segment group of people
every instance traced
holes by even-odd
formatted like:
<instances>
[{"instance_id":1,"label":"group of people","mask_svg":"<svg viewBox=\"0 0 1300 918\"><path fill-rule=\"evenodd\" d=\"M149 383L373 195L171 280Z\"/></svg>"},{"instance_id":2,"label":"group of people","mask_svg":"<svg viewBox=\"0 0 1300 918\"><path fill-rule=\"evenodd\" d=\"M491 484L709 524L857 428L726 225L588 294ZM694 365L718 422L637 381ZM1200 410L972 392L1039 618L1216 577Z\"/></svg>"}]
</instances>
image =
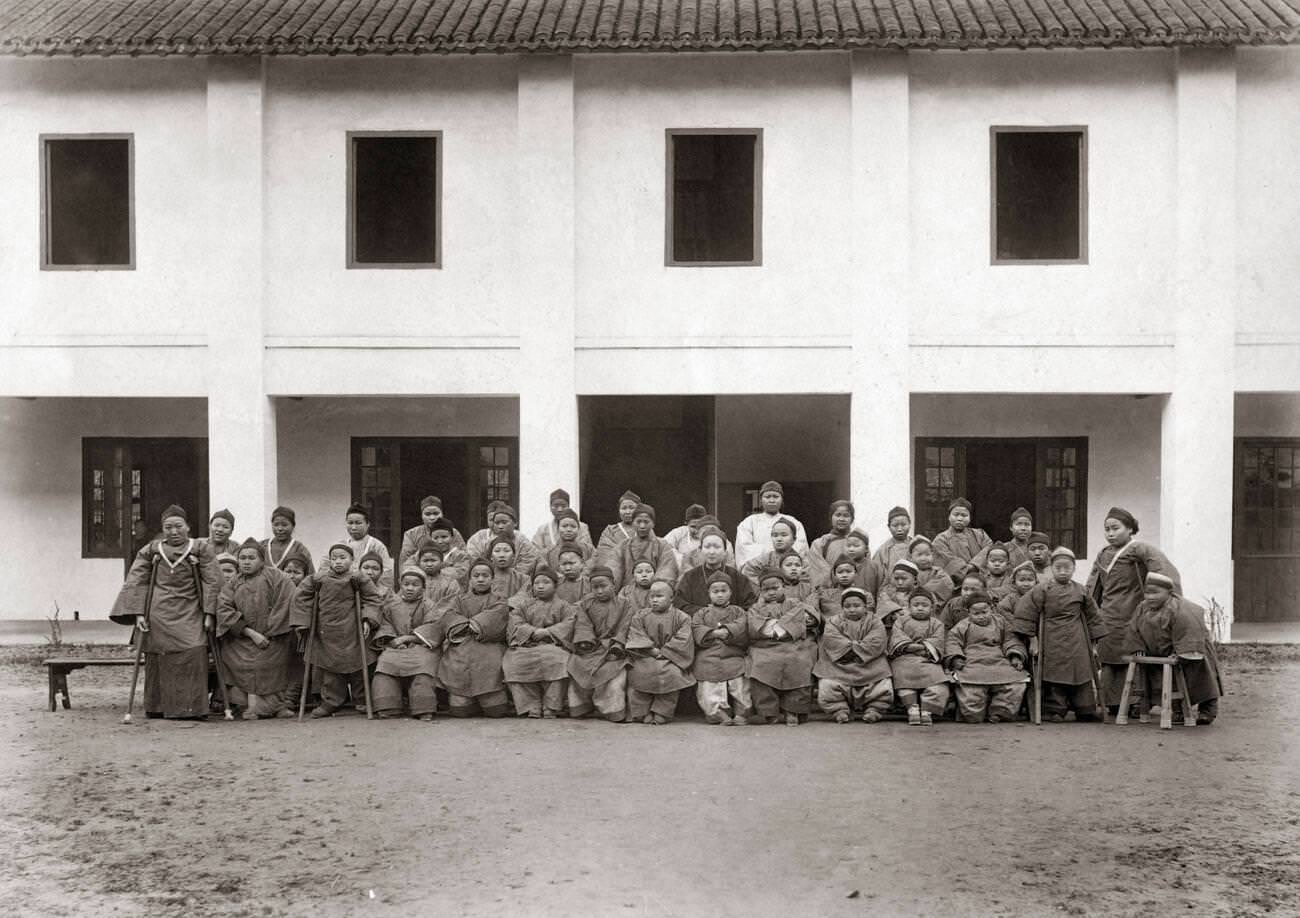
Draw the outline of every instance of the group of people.
<instances>
[{"instance_id":1,"label":"group of people","mask_svg":"<svg viewBox=\"0 0 1300 918\"><path fill-rule=\"evenodd\" d=\"M405 532L396 559L370 531L368 509L354 504L345 513L346 536L330 546L320 564L295 536L296 516L288 506L272 511L270 538L234 540L234 516L223 509L212 516L207 539L191 539L186 511L174 505L162 513L162 536L139 550L112 611L112 619L133 625L145 666L145 712L149 717L204 718L217 700L240 716L267 718L299 712L311 696L311 717L326 717L348 707L431 722L442 709L454 716L586 717L660 725L673 720L682 690L691 687L706 719L713 724L802 723L817 706L835 723L877 722L895 709L914 725L930 725L952 705L955 718L972 724L1021 718L1032 671L1042 687L1034 696L1045 720L1098 720L1118 710L1130 654L1175 656L1200 724L1215 720L1221 680L1202 608L1183 597L1178 570L1155 546L1137 540L1138 520L1120 507L1106 513L1104 546L1085 585L1074 581L1075 555L1036 530L1027 509L1012 514L1009 542L997 542L971 524L971 504L960 497L949 505L949 527L932 539L912 532L911 514L901 506L888 511L889 539L873 553L851 502L837 499L829 508L829 531L809 543L802 522L783 512L783 489L774 480L761 486L761 509L740 523L733 542L702 505L688 507L683 524L659 537L656 510L630 490L619 499L619 517L594 540L562 489L550 494L551 520L530 538L519 532L516 509L498 501L488 507L487 526L463 538L433 495L421 501L421 524ZM210 693L209 656L217 685Z\"/></svg>"}]
</instances>

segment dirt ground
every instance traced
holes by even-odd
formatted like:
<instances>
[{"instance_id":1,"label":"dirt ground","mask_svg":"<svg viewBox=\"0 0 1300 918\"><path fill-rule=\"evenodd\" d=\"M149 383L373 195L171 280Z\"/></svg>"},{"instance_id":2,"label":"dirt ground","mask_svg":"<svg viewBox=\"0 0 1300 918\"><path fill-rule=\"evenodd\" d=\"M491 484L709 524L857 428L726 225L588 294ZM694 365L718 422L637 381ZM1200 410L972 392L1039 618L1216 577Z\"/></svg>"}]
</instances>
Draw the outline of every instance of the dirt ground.
<instances>
[{"instance_id":1,"label":"dirt ground","mask_svg":"<svg viewBox=\"0 0 1300 918\"><path fill-rule=\"evenodd\" d=\"M299 725L291 720L225 723L120 722L130 670L81 670L70 675L72 710L48 713L41 648L0 650L0 842L13 859L0 876L0 906L7 915L147 916L567 915L973 915L1300 915L1300 723L1290 705L1300 685L1300 648L1232 647L1224 669L1228 690L1219 722L1208 728L1095 725L907 726L901 723L720 728L686 720L661 728L561 721L372 722L353 715Z\"/></svg>"}]
</instances>

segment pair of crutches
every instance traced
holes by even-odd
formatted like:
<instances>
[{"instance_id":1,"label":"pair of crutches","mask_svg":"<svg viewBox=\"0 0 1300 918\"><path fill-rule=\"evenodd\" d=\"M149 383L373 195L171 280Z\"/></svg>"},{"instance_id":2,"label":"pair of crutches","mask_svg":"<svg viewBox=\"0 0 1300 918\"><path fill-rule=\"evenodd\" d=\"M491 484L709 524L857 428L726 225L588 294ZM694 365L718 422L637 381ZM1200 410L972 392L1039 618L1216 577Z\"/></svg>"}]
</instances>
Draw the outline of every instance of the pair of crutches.
<instances>
[{"instance_id":1,"label":"pair of crutches","mask_svg":"<svg viewBox=\"0 0 1300 918\"><path fill-rule=\"evenodd\" d=\"M364 622L362 614L360 593L354 590L354 606L359 648L360 666L365 702L367 720L373 719L373 708L365 642ZM307 642L304 657L304 674L298 709L298 721L303 722L306 704L310 689L313 667L310 661L310 656L313 648L319 609L319 596L313 599L312 613L309 625Z\"/></svg>"},{"instance_id":2,"label":"pair of crutches","mask_svg":"<svg viewBox=\"0 0 1300 918\"><path fill-rule=\"evenodd\" d=\"M151 560L150 577L146 593L142 617L145 627L136 626L135 637L135 650L131 685L127 710L122 723L132 724L134 700L137 691L140 668L144 653L143 646L150 618L159 559L156 553ZM234 720L227 692L227 682L214 630L205 630L207 646L213 658L218 680L218 689L222 703L224 720ZM191 558L191 568L198 606L202 615L203 603L203 589L197 566Z\"/></svg>"}]
</instances>

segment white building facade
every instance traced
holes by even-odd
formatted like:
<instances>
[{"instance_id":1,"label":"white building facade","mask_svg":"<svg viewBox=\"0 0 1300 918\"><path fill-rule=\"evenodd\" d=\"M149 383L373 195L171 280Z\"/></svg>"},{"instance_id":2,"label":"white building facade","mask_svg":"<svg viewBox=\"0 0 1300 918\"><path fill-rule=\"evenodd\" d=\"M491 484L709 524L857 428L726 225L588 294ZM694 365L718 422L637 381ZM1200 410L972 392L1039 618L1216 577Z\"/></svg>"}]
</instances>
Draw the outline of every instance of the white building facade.
<instances>
[{"instance_id":1,"label":"white building facade","mask_svg":"<svg viewBox=\"0 0 1300 918\"><path fill-rule=\"evenodd\" d=\"M884 536L887 509L902 503L932 532L951 497L966 494L996 536L1016 505L1088 559L1100 550L1105 509L1124 505L1181 569L1190 598L1215 598L1240 622L1300 617L1300 252L1300 169L1300 57L1295 24L1253 41L1096 49L1065 40L1028 50L841 47L648 53L603 49L431 55L222 53L34 55L0 22L0 425L0 552L18 559L0 618L106 614L131 547L131 524L178 500L197 518L228 506L238 537L267 535L273 506L295 507L299 536L317 553L341 535L344 507L361 499L392 549L426 493L438 493L466 535L494 496L518 505L526 533L547 520L547 494L563 486L597 532L625 487L659 507L661 533L697 500L735 527L764 479L782 479L811 533L825 531L828 499L849 495L874 541ZM437 261L423 267L358 267L349 246L354 221L353 138L373 134L435 137L437 153ZM672 131L754 135L756 256L744 265L674 264L672 246ZM995 243L997 133L1048 129L1082 136L1081 253L1074 259L999 259ZM51 265L50 221L58 206L49 141L99 136L129 141L130 260L122 267Z\"/></svg>"}]
</instances>

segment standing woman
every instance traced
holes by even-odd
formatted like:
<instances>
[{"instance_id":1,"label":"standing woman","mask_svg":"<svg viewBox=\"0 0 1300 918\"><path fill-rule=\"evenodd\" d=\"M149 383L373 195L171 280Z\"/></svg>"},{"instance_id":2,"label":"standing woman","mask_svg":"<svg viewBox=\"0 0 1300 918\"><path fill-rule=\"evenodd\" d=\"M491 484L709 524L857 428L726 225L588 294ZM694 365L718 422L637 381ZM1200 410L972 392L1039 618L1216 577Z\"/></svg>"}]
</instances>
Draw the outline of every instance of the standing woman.
<instances>
[{"instance_id":1,"label":"standing woman","mask_svg":"<svg viewBox=\"0 0 1300 918\"><path fill-rule=\"evenodd\" d=\"M628 490L620 496L618 504L619 521L606 526L598 540L593 564L601 566L609 566L618 554L620 546L634 535L633 519L642 500L637 494Z\"/></svg>"},{"instance_id":2,"label":"standing woman","mask_svg":"<svg viewBox=\"0 0 1300 918\"><path fill-rule=\"evenodd\" d=\"M1090 572L1086 590L1097 604L1108 633L1098 641L1097 649L1102 667L1102 693L1105 703L1112 714L1117 711L1127 671L1125 637L1144 594L1144 582L1149 571L1164 574L1178 584L1174 592L1181 593L1180 574L1167 557L1157 548L1134 538L1139 531L1138 521L1126 510L1114 506L1107 513L1104 523L1104 533L1107 544L1098 554Z\"/></svg>"},{"instance_id":3,"label":"standing woman","mask_svg":"<svg viewBox=\"0 0 1300 918\"><path fill-rule=\"evenodd\" d=\"M163 538L140 549L110 613L110 619L121 624L133 624L141 629L140 641L145 660L144 706L147 718L204 719L207 713L208 658L207 633L213 626L221 578L211 548L205 543L190 538L186 512L174 504L164 511L161 519Z\"/></svg>"}]
</instances>

